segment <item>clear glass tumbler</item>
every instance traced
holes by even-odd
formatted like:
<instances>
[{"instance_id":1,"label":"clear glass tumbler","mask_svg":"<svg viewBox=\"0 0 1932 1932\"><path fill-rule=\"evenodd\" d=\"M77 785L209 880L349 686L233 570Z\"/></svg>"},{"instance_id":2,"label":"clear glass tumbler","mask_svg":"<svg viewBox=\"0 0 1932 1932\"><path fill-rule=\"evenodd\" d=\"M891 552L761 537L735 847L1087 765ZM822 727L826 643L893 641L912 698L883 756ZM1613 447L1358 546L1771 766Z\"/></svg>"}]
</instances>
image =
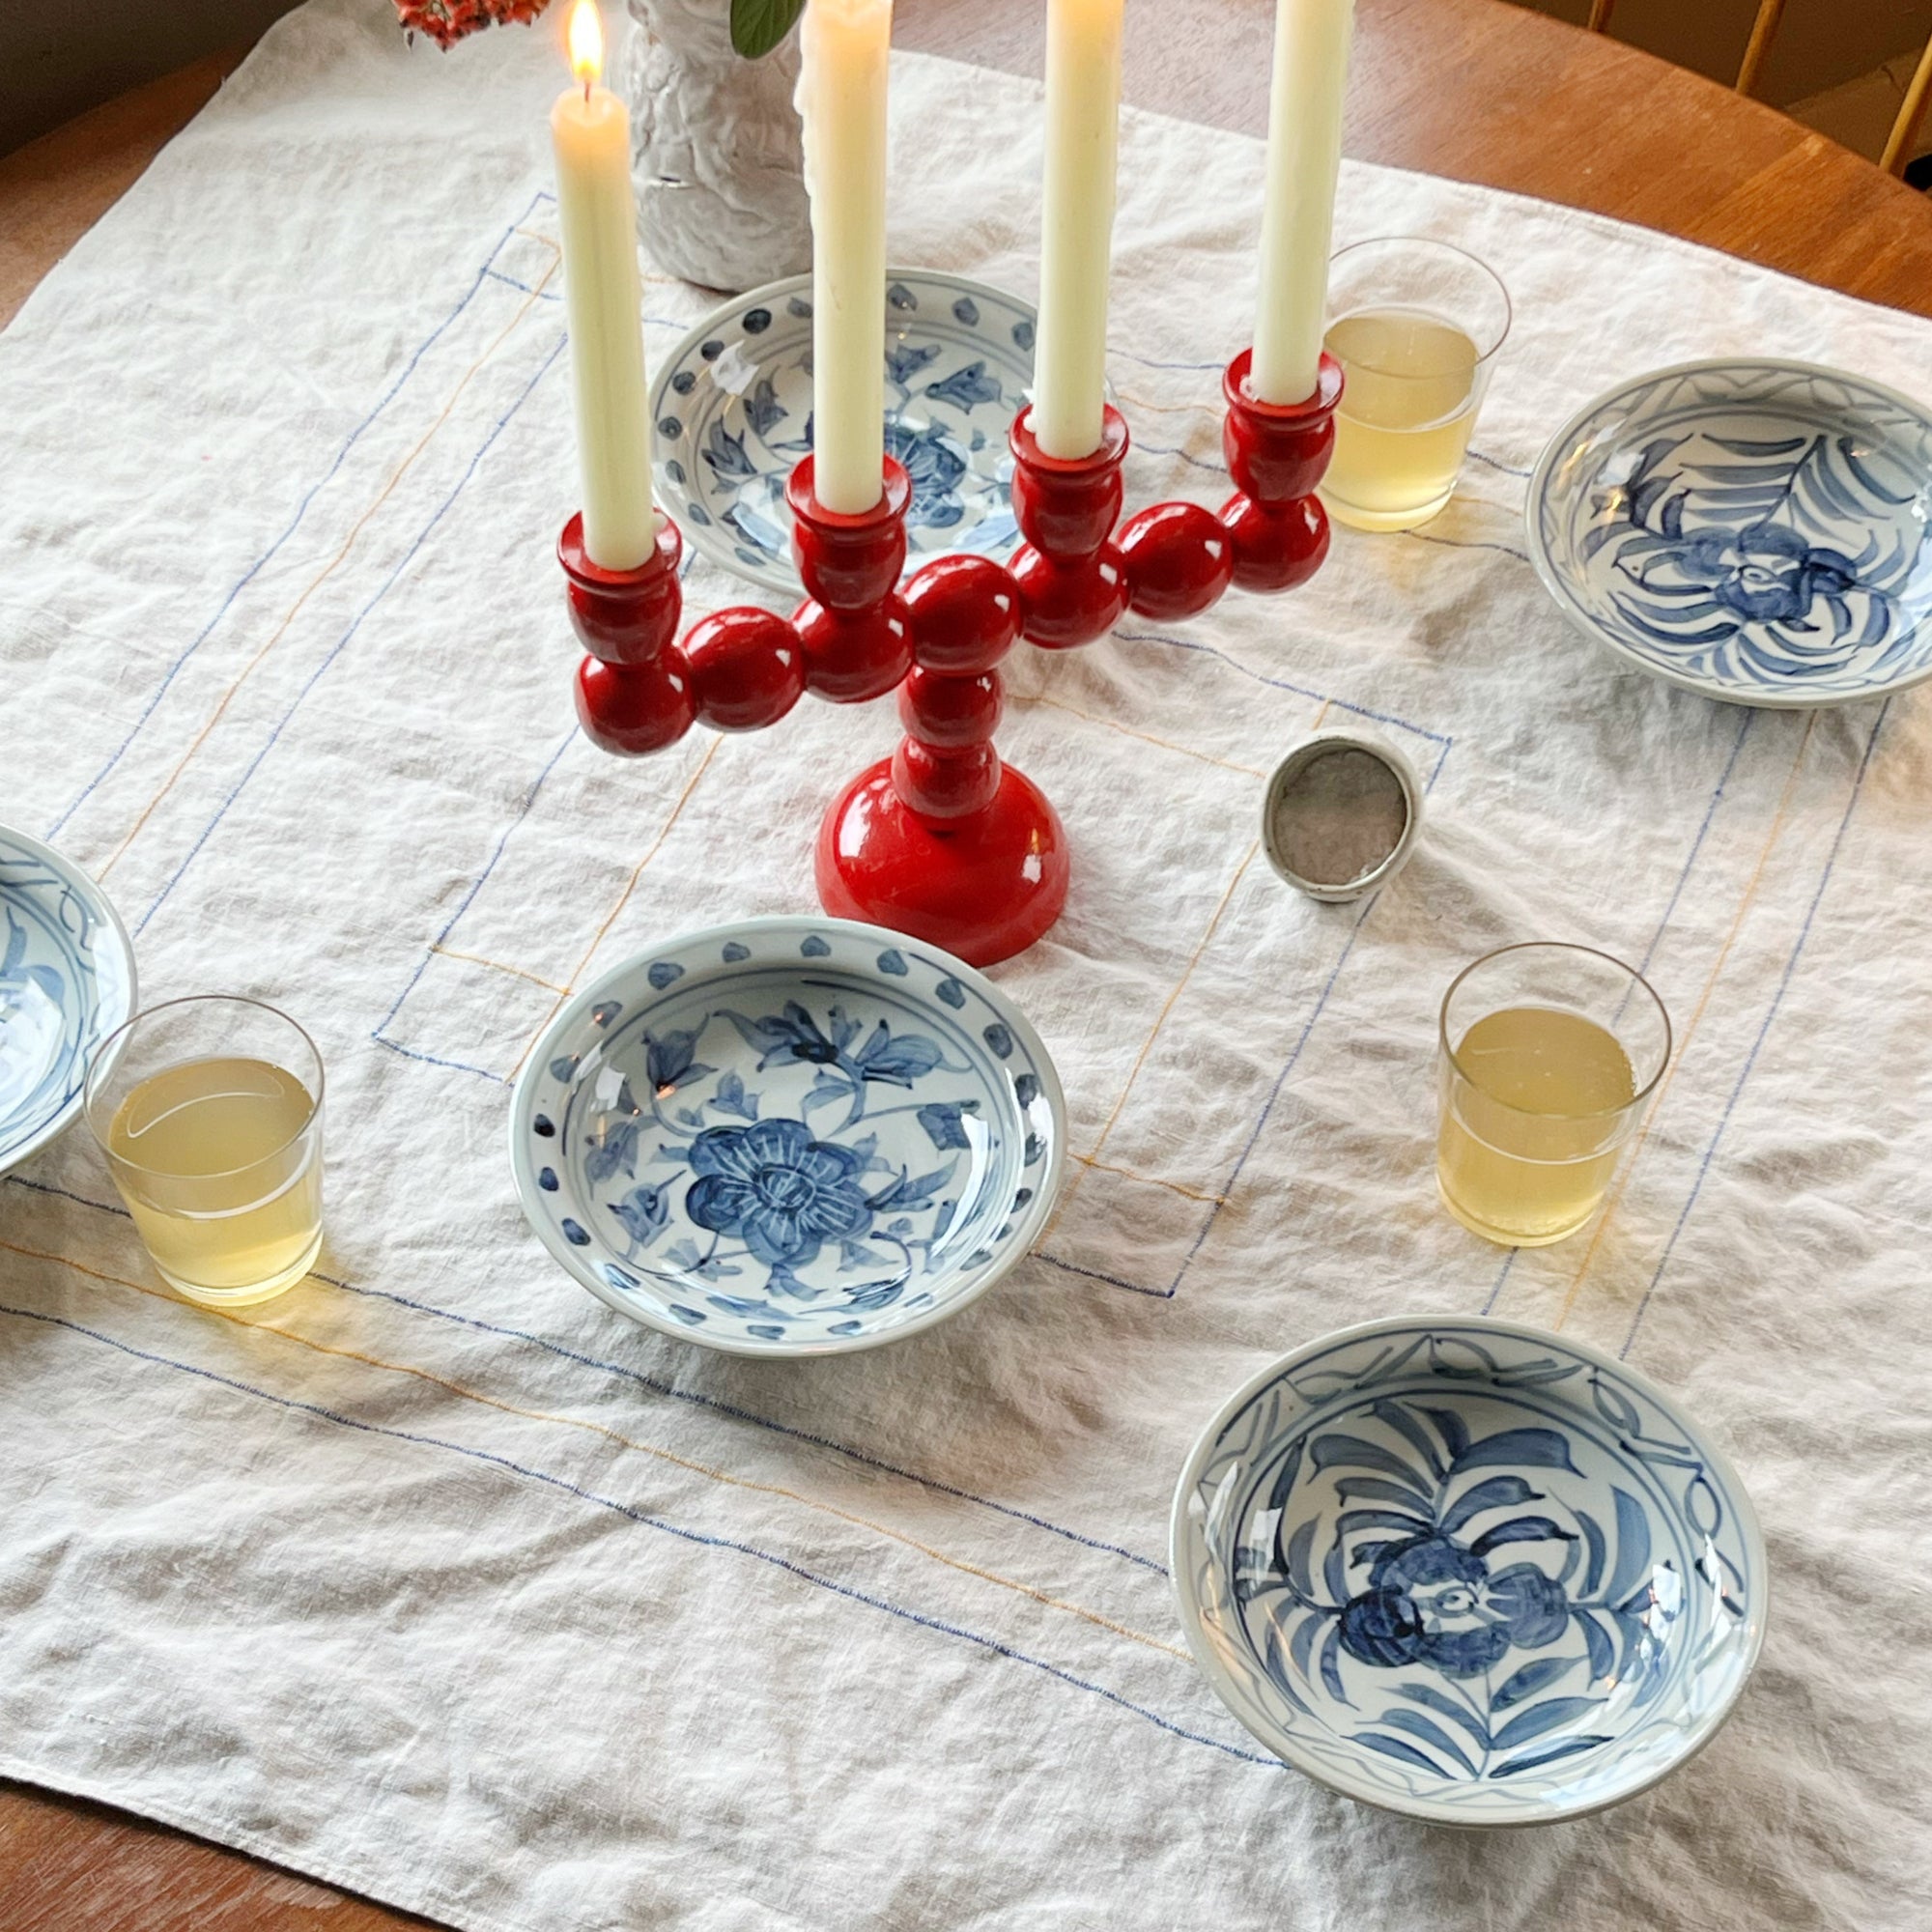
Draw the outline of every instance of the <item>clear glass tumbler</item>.
<instances>
[{"instance_id":1,"label":"clear glass tumbler","mask_svg":"<svg viewBox=\"0 0 1932 1932\"><path fill-rule=\"evenodd\" d=\"M218 1308L250 1305L282 1293L310 1271L321 1246L323 1066L313 1040L295 1021L263 1003L240 997L197 996L167 1002L137 1014L101 1044L91 1063L84 1097L85 1115L155 1265L167 1285L188 1299Z\"/></svg>"},{"instance_id":2,"label":"clear glass tumbler","mask_svg":"<svg viewBox=\"0 0 1932 1932\"><path fill-rule=\"evenodd\" d=\"M1346 384L1336 418L1336 448L1318 493L1333 518L1361 530L1389 531L1414 527L1441 511L1454 491L1494 359L1508 334L1512 312L1504 284L1476 258L1448 243L1414 237L1368 241L1341 250L1331 260L1325 346L1345 369Z\"/></svg>"},{"instance_id":3,"label":"clear glass tumbler","mask_svg":"<svg viewBox=\"0 0 1932 1932\"><path fill-rule=\"evenodd\" d=\"M1474 961L1449 987L1440 1014L1438 1183L1446 1207L1469 1230L1501 1245L1539 1247L1580 1231L1598 1209L1626 1142L1669 1061L1672 1029L1663 1004L1638 973L1600 952L1570 944L1532 943L1507 947Z\"/></svg>"}]
</instances>

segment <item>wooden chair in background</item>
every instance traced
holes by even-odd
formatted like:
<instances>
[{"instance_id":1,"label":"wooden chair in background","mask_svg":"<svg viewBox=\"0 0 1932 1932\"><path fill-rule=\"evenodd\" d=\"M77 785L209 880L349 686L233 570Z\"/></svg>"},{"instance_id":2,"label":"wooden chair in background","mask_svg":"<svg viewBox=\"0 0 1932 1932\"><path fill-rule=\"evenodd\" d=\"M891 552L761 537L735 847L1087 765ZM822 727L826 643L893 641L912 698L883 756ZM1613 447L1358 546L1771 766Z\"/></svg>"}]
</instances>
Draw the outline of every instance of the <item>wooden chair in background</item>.
<instances>
[{"instance_id":1,"label":"wooden chair in background","mask_svg":"<svg viewBox=\"0 0 1932 1932\"><path fill-rule=\"evenodd\" d=\"M1932 97L1932 39L1928 39L1886 142L1880 163L1889 173L1903 175ZM1735 86L1739 94L1753 95L1784 11L1785 0L1760 0ZM1616 0L1592 0L1587 24L1591 32L1607 33Z\"/></svg>"}]
</instances>

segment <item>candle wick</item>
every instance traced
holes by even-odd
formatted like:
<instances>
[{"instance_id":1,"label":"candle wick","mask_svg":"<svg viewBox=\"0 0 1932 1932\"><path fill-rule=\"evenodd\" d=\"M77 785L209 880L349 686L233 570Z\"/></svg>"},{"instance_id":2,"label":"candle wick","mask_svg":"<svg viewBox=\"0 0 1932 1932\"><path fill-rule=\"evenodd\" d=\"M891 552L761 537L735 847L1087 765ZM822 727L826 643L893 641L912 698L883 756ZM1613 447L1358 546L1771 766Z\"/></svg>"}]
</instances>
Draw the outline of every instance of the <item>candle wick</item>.
<instances>
[{"instance_id":1,"label":"candle wick","mask_svg":"<svg viewBox=\"0 0 1932 1932\"><path fill-rule=\"evenodd\" d=\"M592 82L589 76L585 74L583 82L583 93L586 105L590 103L592 88Z\"/></svg>"}]
</instances>

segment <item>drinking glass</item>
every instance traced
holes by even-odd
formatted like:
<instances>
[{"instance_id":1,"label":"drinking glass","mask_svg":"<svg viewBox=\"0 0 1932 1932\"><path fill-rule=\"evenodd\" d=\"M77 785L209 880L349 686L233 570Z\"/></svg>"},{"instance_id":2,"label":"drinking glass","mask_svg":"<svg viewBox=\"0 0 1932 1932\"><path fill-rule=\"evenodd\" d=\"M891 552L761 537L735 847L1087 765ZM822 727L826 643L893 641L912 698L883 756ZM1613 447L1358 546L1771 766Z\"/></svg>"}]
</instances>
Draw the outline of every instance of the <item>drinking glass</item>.
<instances>
[{"instance_id":1,"label":"drinking glass","mask_svg":"<svg viewBox=\"0 0 1932 1932\"><path fill-rule=\"evenodd\" d=\"M218 1308L250 1305L282 1293L310 1271L321 1246L323 1066L313 1040L295 1021L264 1003L241 997L196 996L163 1003L135 1015L96 1050L83 1094L86 1118L156 1269L168 1285L187 1299Z\"/></svg>"},{"instance_id":2,"label":"drinking glass","mask_svg":"<svg viewBox=\"0 0 1932 1932\"><path fill-rule=\"evenodd\" d=\"M1452 497L1484 392L1512 320L1509 298L1501 281L1476 258L1450 244L1416 237L1367 241L1338 251L1331 261L1325 347L1342 365L1347 382L1335 420L1337 441L1319 493L1332 517L1360 530L1388 531L1412 528L1438 513Z\"/></svg>"},{"instance_id":3,"label":"drinking glass","mask_svg":"<svg viewBox=\"0 0 1932 1932\"><path fill-rule=\"evenodd\" d=\"M1563 1239L1586 1225L1602 1201L1623 1147L1669 1061L1670 1021L1661 999L1634 970L1601 952L1569 943L1527 943L1500 949L1469 965L1449 987L1440 1013L1438 1183L1444 1204L1466 1228L1492 1241L1510 1246L1541 1246Z\"/></svg>"}]
</instances>

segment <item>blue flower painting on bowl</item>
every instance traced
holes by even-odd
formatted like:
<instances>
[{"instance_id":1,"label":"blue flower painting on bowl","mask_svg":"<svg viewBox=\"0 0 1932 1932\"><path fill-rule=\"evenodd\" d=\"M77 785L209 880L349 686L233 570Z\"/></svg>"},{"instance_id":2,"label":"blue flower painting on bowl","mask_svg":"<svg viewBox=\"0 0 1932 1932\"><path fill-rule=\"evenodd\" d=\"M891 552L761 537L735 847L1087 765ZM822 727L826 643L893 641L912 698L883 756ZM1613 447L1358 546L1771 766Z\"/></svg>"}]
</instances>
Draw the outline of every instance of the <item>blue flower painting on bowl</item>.
<instances>
[{"instance_id":1,"label":"blue flower painting on bowl","mask_svg":"<svg viewBox=\"0 0 1932 1932\"><path fill-rule=\"evenodd\" d=\"M134 997L134 963L128 938L98 888L57 853L27 835L0 825L0 1173L53 1139L77 1113L89 1056L130 1014Z\"/></svg>"},{"instance_id":2,"label":"blue flower painting on bowl","mask_svg":"<svg viewBox=\"0 0 1932 1932\"><path fill-rule=\"evenodd\" d=\"M1791 364L1738 362L1668 371L1614 393L1558 434L1531 484L1530 531L1533 561L1575 619L1672 681L1748 703L1841 702L1932 675L1932 645L1920 629L1932 600L1932 557L1925 543L1932 503L1932 416L1906 399L1846 375Z\"/></svg>"},{"instance_id":3,"label":"blue flower painting on bowl","mask_svg":"<svg viewBox=\"0 0 1932 1932\"><path fill-rule=\"evenodd\" d=\"M771 1270L768 1280L796 1294L794 1268L814 1262L827 1242L856 1242L870 1231L878 1206L863 1184L868 1157L857 1149L817 1139L802 1120L772 1119L745 1127L711 1127L698 1134L690 1151L690 1167L698 1178L686 1196L686 1211L703 1230L743 1240L747 1255Z\"/></svg>"},{"instance_id":4,"label":"blue flower painting on bowl","mask_svg":"<svg viewBox=\"0 0 1932 1932\"><path fill-rule=\"evenodd\" d=\"M1662 1636L1682 1604L1668 1554L1655 1568L1644 1511L1626 1490L1611 1484L1606 1518L1564 1497L1555 1484L1580 1475L1563 1432L1516 1424L1474 1437L1458 1408L1385 1397L1368 1407L1374 1437L1340 1429L1314 1434L1293 1455L1309 1490L1332 1499L1332 1510L1303 1517L1276 1542L1276 1560L1242 1583L1247 1605L1286 1637L1286 1673L1363 1714L1355 1743L1443 1777L1502 1776L1609 1742L1586 1720L1612 1696L1638 1707L1661 1686Z\"/></svg>"},{"instance_id":5,"label":"blue flower painting on bowl","mask_svg":"<svg viewBox=\"0 0 1932 1932\"><path fill-rule=\"evenodd\" d=\"M881 1309L911 1290L965 1200L977 1198L997 1150L978 1094L952 1092L974 1068L949 1058L940 1041L879 1017L863 1024L836 1001L818 1016L794 998L774 1011L749 1012L721 1005L687 1028L641 1032L647 1082L641 1099L631 1078L619 1075L607 1104L585 1115L583 1170L621 1235L624 1264L649 1273L668 1262L680 1280L735 1281L733 1313L784 1313L747 1297L799 1305L829 1294L855 1308ZM721 1028L757 1055L750 1068L720 1071L697 1057L705 1038ZM896 1133L883 1153L878 1123L910 1115L916 1134ZM921 1095L881 1112L881 1091Z\"/></svg>"},{"instance_id":6,"label":"blue flower painting on bowl","mask_svg":"<svg viewBox=\"0 0 1932 1932\"><path fill-rule=\"evenodd\" d=\"M8 903L0 906L0 1125L9 1122L42 1088L47 1069L56 1064L67 1028L68 976L63 963L28 960L29 927Z\"/></svg>"},{"instance_id":7,"label":"blue flower painting on bowl","mask_svg":"<svg viewBox=\"0 0 1932 1932\"><path fill-rule=\"evenodd\" d=\"M1768 680L1855 659L1885 639L1897 620L1896 595L1908 579L1923 532L1873 527L1868 511L1876 504L1896 509L1914 501L1907 478L1882 481L1878 458L1859 454L1848 439L1800 435L1766 441L1705 433L1658 439L1645 446L1625 477L1611 469L1593 500L1601 521L1583 541L1585 558L1603 552L1617 579L1609 595L1625 620L1656 641L1691 653L1723 645L1739 664Z\"/></svg>"},{"instance_id":8,"label":"blue flower painting on bowl","mask_svg":"<svg viewBox=\"0 0 1932 1932\"><path fill-rule=\"evenodd\" d=\"M777 590L798 593L784 489L792 469L812 448L812 315L809 276L743 296L702 322L660 367L653 390L658 492L697 551L739 575ZM1020 541L1011 509L1008 430L1032 383L1033 307L983 284L931 270L895 271L888 288L883 371L885 452L905 467L913 491L907 521L910 566L941 554L965 552L1006 561Z\"/></svg>"},{"instance_id":9,"label":"blue flower painting on bowl","mask_svg":"<svg viewBox=\"0 0 1932 1932\"><path fill-rule=\"evenodd\" d=\"M900 420L886 424L885 452L905 467L913 495L906 521L909 528L943 529L958 525L966 514L958 490L968 467L966 458L958 452L953 440L942 427L929 423L916 430Z\"/></svg>"},{"instance_id":10,"label":"blue flower painting on bowl","mask_svg":"<svg viewBox=\"0 0 1932 1932\"><path fill-rule=\"evenodd\" d=\"M969 983L957 962L837 922L770 922L696 936L647 965L639 961L564 1017L519 1099L518 1157L544 1163L524 1197L540 1232L586 1287L638 1318L749 1352L867 1345L971 1293L1017 1261L1042 1210L1060 1162L1057 1090L1036 1045L994 991Z\"/></svg>"},{"instance_id":11,"label":"blue flower painting on bowl","mask_svg":"<svg viewBox=\"0 0 1932 1932\"><path fill-rule=\"evenodd\" d=\"M1563 1339L1487 1320L1435 1324L1396 1320L1344 1332L1278 1365L1236 1397L1199 1442L1180 1482L1174 1518L1174 1572L1193 1650L1232 1710L1289 1762L1354 1796L1445 1823L1521 1823L1593 1809L1652 1782L1716 1728L1747 1675L1763 1634L1764 1552L1748 1505L1723 1463L1633 1373Z\"/></svg>"}]
</instances>

